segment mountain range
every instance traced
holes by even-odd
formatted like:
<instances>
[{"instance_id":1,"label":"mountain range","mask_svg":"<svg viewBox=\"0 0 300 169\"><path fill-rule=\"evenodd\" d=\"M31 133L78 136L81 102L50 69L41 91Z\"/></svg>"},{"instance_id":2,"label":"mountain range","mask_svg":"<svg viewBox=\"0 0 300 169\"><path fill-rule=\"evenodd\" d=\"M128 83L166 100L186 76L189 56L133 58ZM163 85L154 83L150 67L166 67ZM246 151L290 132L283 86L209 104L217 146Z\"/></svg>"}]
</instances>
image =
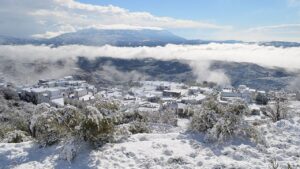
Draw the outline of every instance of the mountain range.
<instances>
[{"instance_id":1,"label":"mountain range","mask_svg":"<svg viewBox=\"0 0 300 169\"><path fill-rule=\"evenodd\" d=\"M176 35L166 30L142 29L135 30L117 29L97 29L92 28L88 29L85 29L74 32L66 33L49 39L43 38L38 39L34 38L19 38L7 36L0 36L0 45L23 45L27 44L40 45L51 45L55 47L59 46L68 45L76 45L99 46L107 45L118 46L127 46L131 47L140 46L163 46L167 44L181 44L194 45L214 43L254 43L252 42L247 42L232 40L221 41L201 40L189 40ZM280 47L300 47L300 43L294 42L290 42L273 41L269 42L258 42L257 45Z\"/></svg>"}]
</instances>

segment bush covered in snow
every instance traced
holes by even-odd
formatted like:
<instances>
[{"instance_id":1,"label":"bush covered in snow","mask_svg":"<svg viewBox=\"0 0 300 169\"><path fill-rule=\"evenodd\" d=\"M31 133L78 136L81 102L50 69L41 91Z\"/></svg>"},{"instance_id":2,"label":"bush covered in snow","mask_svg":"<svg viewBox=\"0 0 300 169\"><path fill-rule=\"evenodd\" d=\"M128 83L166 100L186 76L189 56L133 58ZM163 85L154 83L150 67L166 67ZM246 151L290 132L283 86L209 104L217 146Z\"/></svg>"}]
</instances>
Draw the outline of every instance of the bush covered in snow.
<instances>
[{"instance_id":1,"label":"bush covered in snow","mask_svg":"<svg viewBox=\"0 0 300 169\"><path fill-rule=\"evenodd\" d=\"M124 112L120 112L113 114L112 119L115 125L124 125L128 124L127 126L129 131L133 134L142 133L149 133L151 130L151 125L155 125L172 126L177 126L178 117L175 111L168 109L163 109L165 110L161 110L152 112L142 112L136 111Z\"/></svg>"},{"instance_id":2,"label":"bush covered in snow","mask_svg":"<svg viewBox=\"0 0 300 169\"><path fill-rule=\"evenodd\" d=\"M2 142L7 143L18 143L26 141L29 141L30 139L30 137L28 133L20 130L12 130L14 131L10 131L4 134L6 135L2 136L4 137L2 141Z\"/></svg>"},{"instance_id":3,"label":"bush covered in snow","mask_svg":"<svg viewBox=\"0 0 300 169\"><path fill-rule=\"evenodd\" d=\"M132 111L128 112L119 112L113 115L113 120L116 126L117 125L124 124L133 122L134 121L145 121L146 119L145 115L143 113L136 111Z\"/></svg>"},{"instance_id":4,"label":"bush covered in snow","mask_svg":"<svg viewBox=\"0 0 300 169\"><path fill-rule=\"evenodd\" d=\"M150 132L147 116L146 114L138 111L132 111L128 112L120 112L113 114L113 116L111 118L114 124L115 125L124 127L118 128L118 133L123 133L127 131L131 133L132 134L142 133L146 133ZM119 131L122 129L124 131ZM127 135L126 133L125 135Z\"/></svg>"},{"instance_id":5,"label":"bush covered in snow","mask_svg":"<svg viewBox=\"0 0 300 169\"><path fill-rule=\"evenodd\" d=\"M207 101L203 102L202 106L199 110L195 112L191 120L190 127L192 131L200 132L204 132L206 135L206 140L211 141L216 141L221 142L226 140L234 136L243 135L250 136L249 126L243 119L243 115L248 114L249 110L246 104L239 102L240 101L224 106L212 99L208 99ZM250 131L253 132L253 130Z\"/></svg>"},{"instance_id":6,"label":"bush covered in snow","mask_svg":"<svg viewBox=\"0 0 300 169\"><path fill-rule=\"evenodd\" d=\"M1 95L7 100L16 100L16 101L20 100L20 99L17 92L11 88L0 88L0 95Z\"/></svg>"},{"instance_id":7,"label":"bush covered in snow","mask_svg":"<svg viewBox=\"0 0 300 169\"><path fill-rule=\"evenodd\" d=\"M31 120L30 125L31 132L33 137L37 139L39 143L43 146L51 145L58 142L59 141L64 137L67 132L63 125L60 124L59 119L57 116L57 110L54 108L50 107L50 105L46 104L41 104L39 105L38 105Z\"/></svg>"},{"instance_id":8,"label":"bush covered in snow","mask_svg":"<svg viewBox=\"0 0 300 169\"><path fill-rule=\"evenodd\" d=\"M114 102L97 100L93 102L78 107L67 105L61 108L55 108L46 103L35 105L18 100L13 98L13 94L5 96L12 92L1 91L0 96L0 142L21 142L34 138L41 146L48 146L60 142L67 142L71 137L77 140L86 141L95 146L100 146L108 142L112 142L124 137L123 134L127 137L131 129L131 133L148 132L148 127L145 122L145 118L139 112L127 113L120 113L118 104ZM121 124L128 124L126 128Z\"/></svg>"},{"instance_id":9,"label":"bush covered in snow","mask_svg":"<svg viewBox=\"0 0 300 169\"><path fill-rule=\"evenodd\" d=\"M267 108L263 108L262 111L264 115L270 117L274 123L275 122L278 121L282 119L286 118L288 110L287 103L287 101L277 98L276 97L275 101L269 103L266 107Z\"/></svg>"},{"instance_id":10,"label":"bush covered in snow","mask_svg":"<svg viewBox=\"0 0 300 169\"><path fill-rule=\"evenodd\" d=\"M146 122L142 121L136 121L132 122L129 126L129 130L132 134L143 133L149 133L150 131L150 130Z\"/></svg>"},{"instance_id":11,"label":"bush covered in snow","mask_svg":"<svg viewBox=\"0 0 300 169\"><path fill-rule=\"evenodd\" d=\"M96 99L92 105L92 106L96 108L104 115L108 115L114 113L119 110L119 104L115 102L110 100L108 101L109 100L104 100Z\"/></svg>"},{"instance_id":12,"label":"bush covered in snow","mask_svg":"<svg viewBox=\"0 0 300 169\"><path fill-rule=\"evenodd\" d=\"M195 110L195 111L192 117L190 125L190 129L194 131L201 132L205 132L212 128L216 123L223 110L223 106L219 104L214 100L212 99L208 99L207 101L203 102L202 106L199 110Z\"/></svg>"},{"instance_id":13,"label":"bush covered in snow","mask_svg":"<svg viewBox=\"0 0 300 169\"><path fill-rule=\"evenodd\" d=\"M104 143L111 142L114 140L113 133L114 135L114 125L112 120L108 118L104 118L102 114L94 107L88 106L85 111L85 117L81 125L81 129L84 140L88 141L94 145L96 146L100 146L104 144Z\"/></svg>"},{"instance_id":14,"label":"bush covered in snow","mask_svg":"<svg viewBox=\"0 0 300 169\"><path fill-rule=\"evenodd\" d=\"M30 126L33 137L37 139L43 146L51 145L60 141L63 141L71 137L75 137L79 140L84 140L89 142L93 145L100 146L107 142L113 141L114 127L112 120L103 116L96 107L88 106L84 109L79 109L75 107L71 106L66 106L63 108L57 109L50 106L46 104L41 104L36 107L33 118L31 120L31 124Z\"/></svg>"},{"instance_id":15,"label":"bush covered in snow","mask_svg":"<svg viewBox=\"0 0 300 169\"><path fill-rule=\"evenodd\" d=\"M150 123L166 124L168 125L177 126L177 122L178 118L175 111L170 109L165 109L163 110L156 111L149 113L150 112L146 112L142 114L145 119Z\"/></svg>"},{"instance_id":16,"label":"bush covered in snow","mask_svg":"<svg viewBox=\"0 0 300 169\"><path fill-rule=\"evenodd\" d=\"M235 112L225 111L225 112L221 114L221 115L216 122L212 128L207 132L206 139L210 141L216 141L221 142L226 140L237 134L243 129L245 129L244 124L242 124L243 121L241 116L239 114L235 114Z\"/></svg>"},{"instance_id":17,"label":"bush covered in snow","mask_svg":"<svg viewBox=\"0 0 300 169\"><path fill-rule=\"evenodd\" d=\"M63 143L60 158L70 161L77 155L78 146L85 141L91 145L96 147L101 146L106 143L115 141L115 125L113 119L109 116L105 116L95 107L91 106L87 106L81 109L73 106L68 105L62 108L55 108L50 106L49 104L44 103L36 106L32 116L30 120L30 132L33 138L34 138L43 146L48 146L57 143ZM14 141L22 141L23 137L20 138L18 134L16 137L12 137Z\"/></svg>"},{"instance_id":18,"label":"bush covered in snow","mask_svg":"<svg viewBox=\"0 0 300 169\"><path fill-rule=\"evenodd\" d=\"M84 116L79 109L73 106L68 105L63 108L57 110L56 116L58 120L59 124L61 124L65 126L69 132L73 132L78 131L79 128L83 118L84 118Z\"/></svg>"},{"instance_id":19,"label":"bush covered in snow","mask_svg":"<svg viewBox=\"0 0 300 169\"><path fill-rule=\"evenodd\" d=\"M34 110L34 105L21 101L18 99L13 99L5 97L3 92L4 91L0 92L0 143L1 141L8 142L2 139L8 139L8 135L10 137L12 133L22 133L26 135L30 135L29 122ZM20 135L16 135L17 138Z\"/></svg>"}]
</instances>

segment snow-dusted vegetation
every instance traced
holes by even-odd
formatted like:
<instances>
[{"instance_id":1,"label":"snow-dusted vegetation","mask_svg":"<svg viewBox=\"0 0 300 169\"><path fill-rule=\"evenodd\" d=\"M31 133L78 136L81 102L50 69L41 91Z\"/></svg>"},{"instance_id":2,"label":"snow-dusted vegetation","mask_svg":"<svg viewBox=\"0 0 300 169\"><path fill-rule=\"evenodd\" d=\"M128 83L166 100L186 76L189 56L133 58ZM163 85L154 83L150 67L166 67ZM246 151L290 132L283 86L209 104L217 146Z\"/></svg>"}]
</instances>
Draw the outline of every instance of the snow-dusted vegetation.
<instances>
[{"instance_id":1,"label":"snow-dusted vegetation","mask_svg":"<svg viewBox=\"0 0 300 169\"><path fill-rule=\"evenodd\" d=\"M300 102L276 98L274 102L269 102L267 106L249 105L242 101L236 101L229 104L218 102L216 98L209 96L198 106L189 106L189 111L184 111L184 116L179 114L174 109L166 108L154 112L130 111L124 111L126 106L118 102L99 97L88 104L79 105L68 105L59 108L53 107L46 103L35 105L21 101L16 97L7 97L16 95L13 91L6 92L7 88L2 90L0 97L0 127L0 168L7 168L289 168L295 169L300 167ZM257 106L262 110L252 114Z\"/></svg>"},{"instance_id":2,"label":"snow-dusted vegetation","mask_svg":"<svg viewBox=\"0 0 300 169\"><path fill-rule=\"evenodd\" d=\"M206 140L209 142L222 142L236 136L240 136L251 137L253 130L242 117L248 114L248 109L246 104L240 102L236 102L232 104L224 106L211 99L204 102L201 109L195 112L192 118L191 122L190 129L197 132L202 132L206 133Z\"/></svg>"},{"instance_id":3,"label":"snow-dusted vegetation","mask_svg":"<svg viewBox=\"0 0 300 169\"><path fill-rule=\"evenodd\" d=\"M300 0L209 0L195 1L172 0L166 1L150 0L112 0L0 0L0 169L189 169L300 169Z\"/></svg>"}]
</instances>

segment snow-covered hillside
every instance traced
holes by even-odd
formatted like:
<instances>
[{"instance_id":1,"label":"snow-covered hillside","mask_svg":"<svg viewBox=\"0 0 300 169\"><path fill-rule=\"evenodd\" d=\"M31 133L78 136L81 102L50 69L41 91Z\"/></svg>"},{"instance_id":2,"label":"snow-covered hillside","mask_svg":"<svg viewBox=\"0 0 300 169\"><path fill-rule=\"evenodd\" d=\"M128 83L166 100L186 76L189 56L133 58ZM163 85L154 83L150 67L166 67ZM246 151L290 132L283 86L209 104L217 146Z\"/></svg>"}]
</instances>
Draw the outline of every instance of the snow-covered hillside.
<instances>
[{"instance_id":1,"label":"snow-covered hillside","mask_svg":"<svg viewBox=\"0 0 300 169\"><path fill-rule=\"evenodd\" d=\"M60 160L61 146L59 145L41 148L33 142L13 143L0 143L0 168L17 168L21 169L40 168L133 168L216 168L266 168L271 167L271 160L280 165L280 168L287 168L288 163L294 168L300 168L300 121L299 112L295 111L294 117L279 121L275 123L269 122L260 126L261 131L266 138L266 146L258 145L245 141L237 139L232 140L227 143L216 145L205 142L202 134L194 134L186 132L189 120L185 119L179 119L178 126L167 130L163 130L157 126L153 133L145 133L132 135L125 141L114 144L107 144L103 147L99 149L93 150L86 144L82 144L78 155L71 164L66 161L61 159ZM291 102L292 111L300 109L300 102Z\"/></svg>"},{"instance_id":2,"label":"snow-covered hillside","mask_svg":"<svg viewBox=\"0 0 300 169\"><path fill-rule=\"evenodd\" d=\"M241 86L236 90L222 89L212 88L203 84L198 86L190 86L180 83L157 81L140 81L127 88L113 88L102 90L95 94L94 99L86 102L78 100L65 100L67 104L60 106L52 106L45 102L36 105L20 100L18 93L12 88L7 87L0 90L0 169L46 169L50 168L57 169L73 168L77 169L94 168L104 169L111 168L135 168L139 169L180 168L186 169L190 168L219 169L227 168L254 169L283 169L287 168L295 169L300 168L300 101L296 101L296 95L278 91L270 92L266 95L256 94L254 89L250 100L245 100L249 98L235 95L231 99L228 94L244 93L251 90L245 86ZM266 99L266 106L258 101Z\"/></svg>"}]
</instances>

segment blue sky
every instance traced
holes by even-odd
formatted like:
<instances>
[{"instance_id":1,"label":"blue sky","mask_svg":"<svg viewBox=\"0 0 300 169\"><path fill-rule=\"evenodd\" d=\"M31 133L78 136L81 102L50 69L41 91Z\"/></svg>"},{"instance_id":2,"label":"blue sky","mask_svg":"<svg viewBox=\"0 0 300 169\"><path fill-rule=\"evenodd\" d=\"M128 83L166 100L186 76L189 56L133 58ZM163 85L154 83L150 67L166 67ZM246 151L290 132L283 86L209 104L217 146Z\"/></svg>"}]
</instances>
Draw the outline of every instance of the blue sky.
<instances>
[{"instance_id":1,"label":"blue sky","mask_svg":"<svg viewBox=\"0 0 300 169\"><path fill-rule=\"evenodd\" d=\"M274 25L289 23L299 23L300 17L299 9L296 5L292 5L289 0L189 0L187 1L181 0L109 0L79 0L80 2L98 5L112 5L122 7L134 12L135 11L145 11L158 16L167 16L177 18L212 22L220 24L231 25L238 27L244 28L257 26Z\"/></svg>"},{"instance_id":2,"label":"blue sky","mask_svg":"<svg viewBox=\"0 0 300 169\"><path fill-rule=\"evenodd\" d=\"M133 12L138 11L145 11L157 16L166 16L175 18L192 20L212 23L214 24L231 26L234 30L239 31L261 27L271 27L281 25L292 25L300 23L300 0L190 0L186 1L180 0L125 0L79 0L80 2L98 5L112 5L121 7ZM205 34L216 34L215 36L220 35L214 31L197 29L169 29L177 34L190 38L219 39L216 37L208 36ZM288 29L284 28L286 32L282 33L282 30L275 30L276 37L270 39L275 40L288 39L294 36L294 30L300 27L292 28L291 34ZM227 38L235 39L234 35ZM294 42L298 40L290 40Z\"/></svg>"},{"instance_id":3,"label":"blue sky","mask_svg":"<svg viewBox=\"0 0 300 169\"><path fill-rule=\"evenodd\" d=\"M228 40L259 41L268 41L275 40L300 42L300 0L185 0L83 0L26 0L22 1L18 0L1 0L0 13L0 35L47 38L53 37L63 33L76 31L82 29L90 28L105 29L165 29L189 39Z\"/></svg>"}]
</instances>

